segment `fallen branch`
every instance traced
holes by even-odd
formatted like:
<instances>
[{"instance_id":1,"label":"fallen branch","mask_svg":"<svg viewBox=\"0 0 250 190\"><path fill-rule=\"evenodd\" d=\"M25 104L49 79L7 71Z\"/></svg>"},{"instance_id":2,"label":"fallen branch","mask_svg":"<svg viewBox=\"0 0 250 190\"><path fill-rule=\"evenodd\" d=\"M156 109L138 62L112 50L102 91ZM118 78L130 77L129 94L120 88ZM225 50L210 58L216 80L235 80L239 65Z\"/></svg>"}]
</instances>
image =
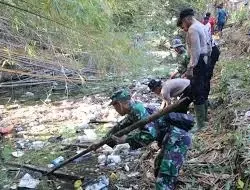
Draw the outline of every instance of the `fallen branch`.
<instances>
[{"instance_id":1,"label":"fallen branch","mask_svg":"<svg viewBox=\"0 0 250 190\"><path fill-rule=\"evenodd\" d=\"M74 147L87 148L89 147L89 144L67 144L63 143L62 145L66 147L63 149L66 149L70 147Z\"/></svg>"},{"instance_id":2,"label":"fallen branch","mask_svg":"<svg viewBox=\"0 0 250 190\"><path fill-rule=\"evenodd\" d=\"M42 82L38 82L30 83L26 83L12 84L7 85L1 84L0 83L0 88L10 88L19 87L23 87L26 86L24 87L30 86L43 85L41 84L45 85L43 84L50 84L54 82L52 81L46 81L48 82L44 81Z\"/></svg>"},{"instance_id":3,"label":"fallen branch","mask_svg":"<svg viewBox=\"0 0 250 190\"><path fill-rule=\"evenodd\" d=\"M48 169L43 167L39 167L34 165L26 164L22 164L24 165L17 163L12 162L9 162L5 163L5 164L16 167L20 168L24 168L30 170L42 173L42 174L46 174L48 171ZM53 173L53 175L59 178L69 179L70 180L75 180L82 179L85 177L81 176L80 176L72 174L68 174L60 171L57 171Z\"/></svg>"},{"instance_id":4,"label":"fallen branch","mask_svg":"<svg viewBox=\"0 0 250 190\"><path fill-rule=\"evenodd\" d=\"M94 120L90 120L89 123L94 123L95 125L95 123L99 124L112 123L118 123L114 121L100 120L92 119Z\"/></svg>"},{"instance_id":5,"label":"fallen branch","mask_svg":"<svg viewBox=\"0 0 250 190\"><path fill-rule=\"evenodd\" d=\"M183 103L185 102L187 98L184 98L176 103L169 106L162 110L157 113L151 115L147 118L139 121L125 128L114 134L116 136L122 136L138 128L142 127L151 122L158 119L164 115L169 114L167 113L173 112ZM57 170L63 167L74 160L92 151L96 150L105 144L107 144L113 140L111 139L113 138L109 137L105 139L99 142L100 143L93 144L86 149L65 161L60 165L56 167L46 174L46 175L50 175L51 174Z\"/></svg>"}]
</instances>

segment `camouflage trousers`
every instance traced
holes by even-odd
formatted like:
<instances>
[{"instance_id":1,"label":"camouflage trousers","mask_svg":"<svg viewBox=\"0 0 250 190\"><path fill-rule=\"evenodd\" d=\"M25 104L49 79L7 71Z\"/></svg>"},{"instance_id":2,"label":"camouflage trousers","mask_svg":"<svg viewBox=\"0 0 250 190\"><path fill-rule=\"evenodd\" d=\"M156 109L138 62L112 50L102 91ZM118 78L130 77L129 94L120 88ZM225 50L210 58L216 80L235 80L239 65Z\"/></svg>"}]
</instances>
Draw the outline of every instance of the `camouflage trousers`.
<instances>
[{"instance_id":1,"label":"camouflage trousers","mask_svg":"<svg viewBox=\"0 0 250 190\"><path fill-rule=\"evenodd\" d=\"M150 132L149 132L145 130L139 130L134 132L133 132L129 134L126 140L126 141L131 147L131 149L137 149L145 146L149 144L155 140L155 139Z\"/></svg>"},{"instance_id":2,"label":"camouflage trousers","mask_svg":"<svg viewBox=\"0 0 250 190\"><path fill-rule=\"evenodd\" d=\"M156 186L156 190L173 190L175 187L180 168L183 164L186 154L188 150L191 145L191 139L188 132L185 131L176 127L172 127L166 134L163 141L162 146L162 148L155 160L155 166Z\"/></svg>"}]
</instances>

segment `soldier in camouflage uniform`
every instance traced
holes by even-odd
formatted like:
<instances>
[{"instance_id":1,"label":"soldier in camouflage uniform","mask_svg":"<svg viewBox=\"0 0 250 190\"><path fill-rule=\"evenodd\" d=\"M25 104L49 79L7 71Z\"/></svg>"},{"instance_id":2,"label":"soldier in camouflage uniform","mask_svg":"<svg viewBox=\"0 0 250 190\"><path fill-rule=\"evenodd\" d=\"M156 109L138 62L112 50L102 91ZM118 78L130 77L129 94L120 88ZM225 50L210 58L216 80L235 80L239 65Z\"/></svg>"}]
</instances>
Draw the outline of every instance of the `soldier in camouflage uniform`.
<instances>
[{"instance_id":1,"label":"soldier in camouflage uniform","mask_svg":"<svg viewBox=\"0 0 250 190\"><path fill-rule=\"evenodd\" d=\"M191 137L187 131L193 126L193 118L187 114L179 113L170 113L173 114L179 115L183 118L179 118L180 124L171 125L168 119L164 118L167 116L161 118L155 123L158 135L157 136L158 145L162 148L155 160L155 168L156 186L156 190L171 190L175 189L176 184L180 169L183 164L186 154L191 145ZM181 120L187 117L191 117L190 123L191 127L186 128L185 124ZM178 127L175 125L180 125Z\"/></svg>"},{"instance_id":2,"label":"soldier in camouflage uniform","mask_svg":"<svg viewBox=\"0 0 250 190\"><path fill-rule=\"evenodd\" d=\"M175 77L179 74L182 78L184 78L186 70L187 70L187 66L189 63L189 61L190 57L189 57L187 52L185 48L180 39L174 39L172 43L173 43L171 47L172 48L176 51L178 55L177 57L177 61L178 67L175 72L171 74L170 79L177 78Z\"/></svg>"},{"instance_id":3,"label":"soldier in camouflage uniform","mask_svg":"<svg viewBox=\"0 0 250 190\"><path fill-rule=\"evenodd\" d=\"M117 131L141 119L147 118L151 114L141 103L132 101L129 94L127 90L120 90L122 91L115 92L113 96L111 97L112 101L111 103L119 114L122 115L128 114L127 115L126 119L116 127L111 130L107 135L112 135L113 139L118 143L122 143L127 142L134 148L138 148L148 144L156 139L161 150L160 153L157 157L155 161L156 190L171 190L175 188L176 183L178 174L180 169L183 164L186 154L191 144L191 139L187 131L191 129L193 125L194 121L192 116L182 113L170 113L151 123L147 125L139 130L129 134L128 136L120 137L115 137L113 134Z\"/></svg>"},{"instance_id":4,"label":"soldier in camouflage uniform","mask_svg":"<svg viewBox=\"0 0 250 190\"><path fill-rule=\"evenodd\" d=\"M135 101L132 100L130 95L128 91L123 89L114 93L111 97L112 102L111 103L114 107L117 112L122 116L127 115L125 119L120 122L110 130L106 136L109 136L114 134L120 130L140 120L147 118L150 114L148 109L144 107L142 103ZM144 146L147 145L155 140L156 134L153 123L148 124L142 128L136 131L117 139L118 144L119 143L125 143L125 142L129 143L132 149L136 149ZM113 146L116 144L113 142L109 145Z\"/></svg>"}]
</instances>

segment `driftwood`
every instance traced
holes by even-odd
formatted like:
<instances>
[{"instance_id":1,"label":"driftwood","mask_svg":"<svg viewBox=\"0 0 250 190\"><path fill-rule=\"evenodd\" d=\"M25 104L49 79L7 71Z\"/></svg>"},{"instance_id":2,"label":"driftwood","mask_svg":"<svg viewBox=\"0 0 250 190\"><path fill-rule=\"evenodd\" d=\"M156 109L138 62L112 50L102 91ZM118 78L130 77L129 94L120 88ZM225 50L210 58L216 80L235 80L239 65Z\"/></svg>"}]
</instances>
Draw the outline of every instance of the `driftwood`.
<instances>
[{"instance_id":1,"label":"driftwood","mask_svg":"<svg viewBox=\"0 0 250 190\"><path fill-rule=\"evenodd\" d=\"M180 106L184 103L187 98L184 98L176 103L169 106L162 110L157 113L150 115L147 119L141 120L125 128L114 134L116 136L122 136L138 128L142 127L151 122L158 119L164 115L174 111ZM46 175L50 175L57 170L63 167L74 160L92 151L96 150L105 144L107 144L113 140L111 139L113 138L109 137L103 140L98 143L93 144L86 149L65 161L60 165L56 167L46 174Z\"/></svg>"},{"instance_id":2,"label":"driftwood","mask_svg":"<svg viewBox=\"0 0 250 190\"><path fill-rule=\"evenodd\" d=\"M24 168L30 170L42 173L42 174L46 174L48 171L48 169L43 167L39 167L34 165L26 164L22 164L24 165L17 163L12 162L9 162L5 163L5 164L16 167L20 168ZM58 171L57 171L53 173L54 176L60 178L68 179L71 180L75 180L82 179L85 177L81 176L80 176L72 174L68 174L64 172Z\"/></svg>"}]
</instances>

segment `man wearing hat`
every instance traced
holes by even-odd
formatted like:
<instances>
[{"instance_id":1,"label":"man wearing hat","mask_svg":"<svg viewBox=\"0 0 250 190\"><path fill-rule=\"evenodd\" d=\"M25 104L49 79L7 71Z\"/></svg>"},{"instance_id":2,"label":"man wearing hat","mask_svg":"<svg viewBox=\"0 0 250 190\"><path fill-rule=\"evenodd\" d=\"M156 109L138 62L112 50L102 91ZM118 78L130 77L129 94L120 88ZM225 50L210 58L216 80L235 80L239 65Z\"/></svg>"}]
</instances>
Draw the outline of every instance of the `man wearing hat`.
<instances>
[{"instance_id":1,"label":"man wearing hat","mask_svg":"<svg viewBox=\"0 0 250 190\"><path fill-rule=\"evenodd\" d=\"M119 137L115 137L113 134L120 129L128 126L141 119L147 118L149 116L149 112L146 109L141 103L131 100L130 93L126 90L121 90L114 93L111 97L111 104L120 115L127 115L126 119L117 127L112 129L109 133L112 137L116 143L122 143L127 142L134 148L138 148L148 144L154 140L156 140L161 150L156 159L155 160L155 178L156 176L155 189L158 190L168 189L170 190L174 189L176 184L180 169L184 162L187 152L191 145L191 138L188 132L193 126L193 116L181 113L170 113L151 123L146 125L138 131L127 136Z\"/></svg>"},{"instance_id":2,"label":"man wearing hat","mask_svg":"<svg viewBox=\"0 0 250 190\"><path fill-rule=\"evenodd\" d=\"M111 101L110 105L113 105L114 109L122 116L126 116L126 118L120 122L108 132L106 136L110 136L113 135L120 130L140 120L147 118L150 114L148 109L144 107L142 103L132 100L130 94L128 90L123 89L113 93L111 97ZM136 131L128 135L114 139L116 142L123 143L129 143L132 149L136 149L144 146L154 141L156 136L156 131L155 131L153 123L149 123L139 130ZM113 138L117 138L115 137L113 136Z\"/></svg>"},{"instance_id":3,"label":"man wearing hat","mask_svg":"<svg viewBox=\"0 0 250 190\"><path fill-rule=\"evenodd\" d=\"M190 57L189 57L184 45L180 39L174 39L172 43L171 49L172 48L176 51L177 55L178 53L177 60L178 67L175 72L171 74L170 79L171 79L175 78L179 73L181 76L186 72L187 66L189 62Z\"/></svg>"},{"instance_id":4,"label":"man wearing hat","mask_svg":"<svg viewBox=\"0 0 250 190\"><path fill-rule=\"evenodd\" d=\"M191 83L193 98L194 106L196 117L196 125L198 129L205 127L205 98L206 94L205 85L207 81L207 75L206 66L208 58L208 49L207 38L205 33L203 24L194 18L194 13L193 9L188 8L180 12L179 18L177 22L177 26L181 27L187 34L187 38L188 52L190 56L190 61L187 68L186 77L190 79Z\"/></svg>"}]
</instances>

